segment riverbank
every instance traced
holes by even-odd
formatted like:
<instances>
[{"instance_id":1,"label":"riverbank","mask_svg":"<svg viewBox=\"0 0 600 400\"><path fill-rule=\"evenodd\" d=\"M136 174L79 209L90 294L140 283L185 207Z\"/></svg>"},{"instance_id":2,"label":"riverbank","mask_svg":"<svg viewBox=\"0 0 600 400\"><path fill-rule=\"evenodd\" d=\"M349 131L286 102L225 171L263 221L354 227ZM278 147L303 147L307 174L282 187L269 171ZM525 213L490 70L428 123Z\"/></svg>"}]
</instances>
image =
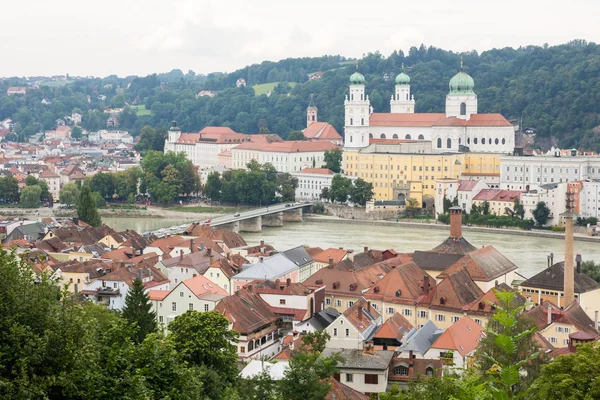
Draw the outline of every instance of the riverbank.
<instances>
[{"instance_id":1,"label":"riverbank","mask_svg":"<svg viewBox=\"0 0 600 400\"><path fill-rule=\"evenodd\" d=\"M449 226L441 223L432 223L422 219L422 222L416 222L420 220L409 221L405 220L394 221L346 219L330 216L324 216L313 214L308 214L303 217L303 221L312 222L331 222L343 224L398 227L398 226L437 230L449 230ZM564 240L564 233L536 230L528 231L515 229L495 228L463 225L462 230L470 232L476 232L493 233L533 237L557 239ZM600 237L594 237L581 234L575 234L574 238L576 241L600 243Z\"/></svg>"}]
</instances>

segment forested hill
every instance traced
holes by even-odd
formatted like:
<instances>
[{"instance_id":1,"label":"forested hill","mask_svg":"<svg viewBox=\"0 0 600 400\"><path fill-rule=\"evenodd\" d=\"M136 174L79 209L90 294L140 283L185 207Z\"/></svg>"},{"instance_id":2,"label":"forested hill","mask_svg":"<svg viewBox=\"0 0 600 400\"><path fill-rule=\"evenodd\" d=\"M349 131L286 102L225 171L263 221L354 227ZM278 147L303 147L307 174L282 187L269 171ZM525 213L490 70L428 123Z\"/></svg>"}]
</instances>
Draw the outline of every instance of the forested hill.
<instances>
[{"instance_id":1,"label":"forested hill","mask_svg":"<svg viewBox=\"0 0 600 400\"><path fill-rule=\"evenodd\" d=\"M40 86L23 97L6 95L6 87L21 84L17 79L4 80L0 89L0 120L9 117L16 121L15 132L21 139L43 129L52 129L56 119L77 110L84 115L83 128L94 130L102 128L106 115L101 113L107 108L118 108L128 104L144 107L126 110L120 117L121 127L136 134L145 123L155 127L168 126L171 120L177 120L184 131L197 131L207 125L227 125L240 132L255 133L262 127L286 137L291 131L305 128L305 110L312 92L319 111L319 120L331 122L343 135L343 101L348 89L348 77L356 69L355 62L339 56L325 56L314 58L289 59L249 66L231 73L216 73L204 76L178 71L145 77L82 79L57 87ZM524 126L536 128L538 141L547 147L554 136L562 146L600 151L600 46L582 41L574 41L567 44L555 46L495 49L481 53L463 53L464 69L474 78L479 101L479 112L500 112L510 119L522 119ZM404 64L411 79L411 90L416 98L416 112L443 112L449 79L459 70L460 54L422 45L413 48L406 54L400 51L385 56L377 52L369 54L358 61L359 69L365 76L372 105L377 112L389 112L389 100L394 88L394 78ZM202 90L216 91L216 97L195 97ZM321 80L308 80L309 75L318 71L324 72ZM247 87L236 88L235 82L240 78L246 79ZM255 95L254 84L258 93L271 90L271 95ZM44 98L51 104L41 104Z\"/></svg>"}]
</instances>

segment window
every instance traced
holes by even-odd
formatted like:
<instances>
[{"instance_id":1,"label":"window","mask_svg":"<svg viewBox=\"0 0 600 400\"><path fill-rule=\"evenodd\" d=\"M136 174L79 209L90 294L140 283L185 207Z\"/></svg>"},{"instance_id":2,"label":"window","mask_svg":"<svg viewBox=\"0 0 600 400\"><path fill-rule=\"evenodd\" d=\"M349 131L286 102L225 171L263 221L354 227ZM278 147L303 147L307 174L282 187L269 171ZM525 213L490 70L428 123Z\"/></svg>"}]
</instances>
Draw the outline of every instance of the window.
<instances>
[{"instance_id":1,"label":"window","mask_svg":"<svg viewBox=\"0 0 600 400\"><path fill-rule=\"evenodd\" d=\"M188 308L190 310L194 310L194 308L193 303L189 303Z\"/></svg>"},{"instance_id":2,"label":"window","mask_svg":"<svg viewBox=\"0 0 600 400\"><path fill-rule=\"evenodd\" d=\"M184 293L182 292L179 293L180 297L184 297Z\"/></svg>"},{"instance_id":3,"label":"window","mask_svg":"<svg viewBox=\"0 0 600 400\"><path fill-rule=\"evenodd\" d=\"M163 323L164 319L163 320L163 316L159 316L159 322L162 323Z\"/></svg>"},{"instance_id":4,"label":"window","mask_svg":"<svg viewBox=\"0 0 600 400\"><path fill-rule=\"evenodd\" d=\"M434 371L432 367L427 367L426 370L426 376L431 377L433 377L433 373Z\"/></svg>"},{"instance_id":5,"label":"window","mask_svg":"<svg viewBox=\"0 0 600 400\"><path fill-rule=\"evenodd\" d=\"M333 336L336 337L337 337L337 331L338 333L337 328L334 328L333 331Z\"/></svg>"},{"instance_id":6,"label":"window","mask_svg":"<svg viewBox=\"0 0 600 400\"><path fill-rule=\"evenodd\" d=\"M459 321L460 317L457 316L453 316L452 319L452 323L455 323Z\"/></svg>"},{"instance_id":7,"label":"window","mask_svg":"<svg viewBox=\"0 0 600 400\"><path fill-rule=\"evenodd\" d=\"M346 382L353 382L353 375L351 374L346 373Z\"/></svg>"},{"instance_id":8,"label":"window","mask_svg":"<svg viewBox=\"0 0 600 400\"><path fill-rule=\"evenodd\" d=\"M403 315L406 316L412 316L412 310L410 309L403 309Z\"/></svg>"},{"instance_id":9,"label":"window","mask_svg":"<svg viewBox=\"0 0 600 400\"><path fill-rule=\"evenodd\" d=\"M481 325L481 321L482 323L481 319L477 318L475 318L474 321L479 325Z\"/></svg>"},{"instance_id":10,"label":"window","mask_svg":"<svg viewBox=\"0 0 600 400\"><path fill-rule=\"evenodd\" d=\"M440 322L444 322L445 320L445 315L441 314L436 314L436 321Z\"/></svg>"},{"instance_id":11,"label":"window","mask_svg":"<svg viewBox=\"0 0 600 400\"><path fill-rule=\"evenodd\" d=\"M240 349L240 353L243 354L245 353L245 346L241 346Z\"/></svg>"},{"instance_id":12,"label":"window","mask_svg":"<svg viewBox=\"0 0 600 400\"><path fill-rule=\"evenodd\" d=\"M286 304L286 300L284 299L280 299L279 302L280 305L284 305Z\"/></svg>"},{"instance_id":13,"label":"window","mask_svg":"<svg viewBox=\"0 0 600 400\"><path fill-rule=\"evenodd\" d=\"M365 374L365 384L378 384L378 375L376 374Z\"/></svg>"},{"instance_id":14,"label":"window","mask_svg":"<svg viewBox=\"0 0 600 400\"><path fill-rule=\"evenodd\" d=\"M172 311L177 311L177 306L176 302L172 302Z\"/></svg>"},{"instance_id":15,"label":"window","mask_svg":"<svg viewBox=\"0 0 600 400\"><path fill-rule=\"evenodd\" d=\"M340 300L336 300L336 305L337 307L341 307L342 305L342 301Z\"/></svg>"},{"instance_id":16,"label":"window","mask_svg":"<svg viewBox=\"0 0 600 400\"><path fill-rule=\"evenodd\" d=\"M476 146L478 144L478 140L479 139L475 138L474 137L473 142Z\"/></svg>"},{"instance_id":17,"label":"window","mask_svg":"<svg viewBox=\"0 0 600 400\"><path fill-rule=\"evenodd\" d=\"M460 104L460 115L462 116L466 115L466 102L465 104L464 102Z\"/></svg>"},{"instance_id":18,"label":"window","mask_svg":"<svg viewBox=\"0 0 600 400\"><path fill-rule=\"evenodd\" d=\"M348 308L352 307L354 303L353 301L348 301L347 305L348 303Z\"/></svg>"},{"instance_id":19,"label":"window","mask_svg":"<svg viewBox=\"0 0 600 400\"><path fill-rule=\"evenodd\" d=\"M568 346L569 344L569 339L563 339L563 342L564 346Z\"/></svg>"},{"instance_id":20,"label":"window","mask_svg":"<svg viewBox=\"0 0 600 400\"><path fill-rule=\"evenodd\" d=\"M437 148L442 148L442 140L443 139L439 138L437 140Z\"/></svg>"},{"instance_id":21,"label":"window","mask_svg":"<svg viewBox=\"0 0 600 400\"><path fill-rule=\"evenodd\" d=\"M556 344L557 342L557 338L555 337L549 337L549 340L551 344Z\"/></svg>"},{"instance_id":22,"label":"window","mask_svg":"<svg viewBox=\"0 0 600 400\"><path fill-rule=\"evenodd\" d=\"M404 376L408 376L409 370L408 366L403 365L399 365L394 368L394 373L395 375Z\"/></svg>"},{"instance_id":23,"label":"window","mask_svg":"<svg viewBox=\"0 0 600 400\"><path fill-rule=\"evenodd\" d=\"M331 299L327 298L325 300L326 305L331 305Z\"/></svg>"},{"instance_id":24,"label":"window","mask_svg":"<svg viewBox=\"0 0 600 400\"><path fill-rule=\"evenodd\" d=\"M422 310L420 311L419 312L419 317L422 318L428 318L428 312L423 310Z\"/></svg>"},{"instance_id":25,"label":"window","mask_svg":"<svg viewBox=\"0 0 600 400\"><path fill-rule=\"evenodd\" d=\"M411 138L411 136L412 135L409 134L405 135L405 139L408 140L412 139Z\"/></svg>"},{"instance_id":26,"label":"window","mask_svg":"<svg viewBox=\"0 0 600 400\"><path fill-rule=\"evenodd\" d=\"M389 306L387 310L388 314L394 314L395 311L394 308L390 307Z\"/></svg>"},{"instance_id":27,"label":"window","mask_svg":"<svg viewBox=\"0 0 600 400\"><path fill-rule=\"evenodd\" d=\"M210 305L206 304L204 306L204 311L207 312L209 311L209 306Z\"/></svg>"},{"instance_id":28,"label":"window","mask_svg":"<svg viewBox=\"0 0 600 400\"><path fill-rule=\"evenodd\" d=\"M424 136L422 134L418 136L419 141L420 140L424 140Z\"/></svg>"},{"instance_id":29,"label":"window","mask_svg":"<svg viewBox=\"0 0 600 400\"><path fill-rule=\"evenodd\" d=\"M353 118L350 118L350 125L353 125Z\"/></svg>"},{"instance_id":30,"label":"window","mask_svg":"<svg viewBox=\"0 0 600 400\"><path fill-rule=\"evenodd\" d=\"M452 141L449 137L447 140L447 148L451 148L452 146Z\"/></svg>"},{"instance_id":31,"label":"window","mask_svg":"<svg viewBox=\"0 0 600 400\"><path fill-rule=\"evenodd\" d=\"M347 327L345 330L345 336L348 337L350 336L350 331Z\"/></svg>"},{"instance_id":32,"label":"window","mask_svg":"<svg viewBox=\"0 0 600 400\"><path fill-rule=\"evenodd\" d=\"M364 125L364 118L361 118L361 125Z\"/></svg>"},{"instance_id":33,"label":"window","mask_svg":"<svg viewBox=\"0 0 600 400\"><path fill-rule=\"evenodd\" d=\"M254 348L254 342L252 341L251 340L248 344L248 351L252 351Z\"/></svg>"}]
</instances>

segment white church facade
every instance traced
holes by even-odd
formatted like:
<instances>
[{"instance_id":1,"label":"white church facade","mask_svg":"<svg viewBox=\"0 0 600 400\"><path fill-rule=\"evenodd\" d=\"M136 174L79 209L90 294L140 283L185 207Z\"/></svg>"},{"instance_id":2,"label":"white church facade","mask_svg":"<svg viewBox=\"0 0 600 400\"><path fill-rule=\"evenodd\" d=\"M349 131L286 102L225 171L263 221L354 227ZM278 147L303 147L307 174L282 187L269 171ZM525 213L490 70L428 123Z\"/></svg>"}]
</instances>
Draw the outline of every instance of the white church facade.
<instances>
[{"instance_id":1,"label":"white church facade","mask_svg":"<svg viewBox=\"0 0 600 400\"><path fill-rule=\"evenodd\" d=\"M477 96L474 91L474 80L462 70L449 81L449 92L446 98L445 113L414 113L415 100L410 91L410 77L402 71L396 78L396 86L390 102L391 113L375 113L370 104L369 97L365 92L365 77L357 71L350 78L349 94L345 100L345 138L344 147L345 151L358 151L381 139L404 140L420 140L431 141L432 151L437 153L462 151L512 154L515 144L515 133L513 125L500 114L478 114Z\"/></svg>"}]
</instances>

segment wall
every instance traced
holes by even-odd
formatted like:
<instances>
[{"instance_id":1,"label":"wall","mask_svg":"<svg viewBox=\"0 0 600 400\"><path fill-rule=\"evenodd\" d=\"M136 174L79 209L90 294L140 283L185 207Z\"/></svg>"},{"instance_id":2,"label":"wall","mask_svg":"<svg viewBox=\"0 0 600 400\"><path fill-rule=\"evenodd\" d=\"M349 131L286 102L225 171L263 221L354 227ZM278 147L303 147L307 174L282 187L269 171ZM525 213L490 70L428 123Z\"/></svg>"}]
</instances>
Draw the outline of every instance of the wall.
<instances>
[{"instance_id":1,"label":"wall","mask_svg":"<svg viewBox=\"0 0 600 400\"><path fill-rule=\"evenodd\" d=\"M365 209L361 207L351 207L340 205L329 204L325 204L325 207L327 214L342 218L348 219L367 220L380 220L384 219L395 218L398 214L396 210L392 210L386 211L383 210L379 211L375 211L367 213Z\"/></svg>"}]
</instances>

